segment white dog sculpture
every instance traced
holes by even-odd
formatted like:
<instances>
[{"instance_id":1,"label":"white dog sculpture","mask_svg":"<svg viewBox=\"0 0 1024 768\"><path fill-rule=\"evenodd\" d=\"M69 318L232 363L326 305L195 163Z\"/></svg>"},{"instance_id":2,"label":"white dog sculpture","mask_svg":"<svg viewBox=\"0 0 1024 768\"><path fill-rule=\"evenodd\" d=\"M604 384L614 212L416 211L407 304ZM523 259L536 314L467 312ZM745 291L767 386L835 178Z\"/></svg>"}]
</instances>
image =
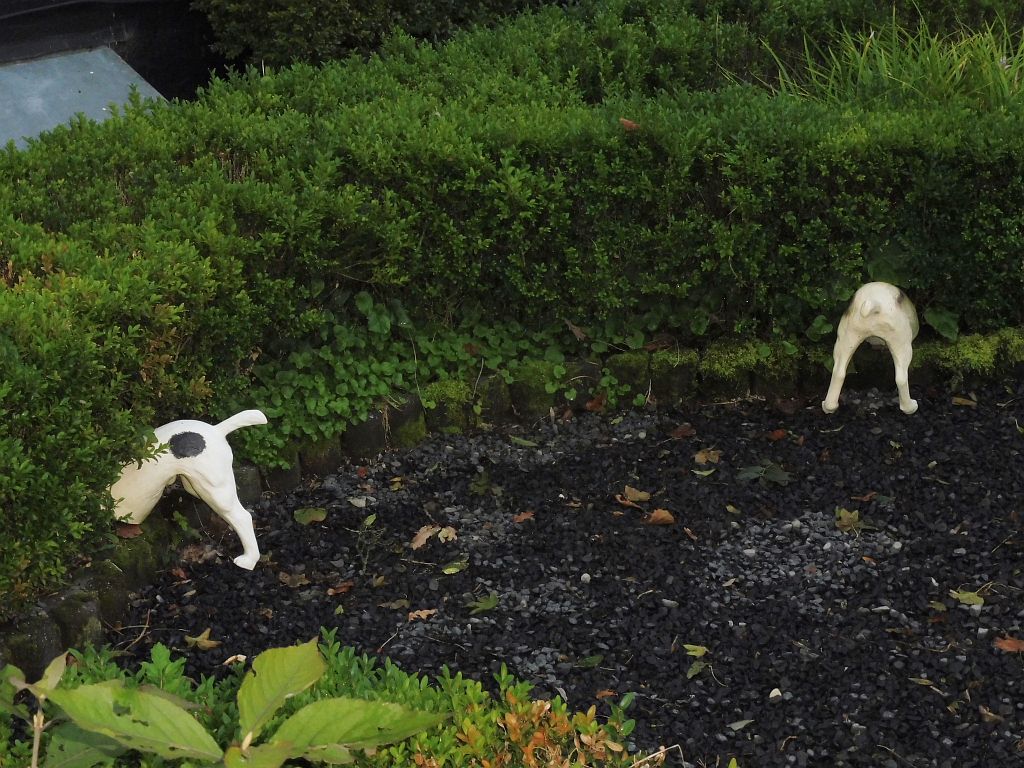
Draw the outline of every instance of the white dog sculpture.
<instances>
[{"instance_id":1,"label":"white dog sculpture","mask_svg":"<svg viewBox=\"0 0 1024 768\"><path fill-rule=\"evenodd\" d=\"M232 466L234 457L225 435L241 427L268 423L265 416L260 410L245 410L215 425L193 420L180 420L158 427L155 432L161 451L155 458L126 465L117 481L111 486L110 491L115 501L115 516L119 521L140 524L146 519L160 499L165 488L180 477L184 490L204 501L234 529L241 541L244 553L234 559L234 564L251 571L259 560L260 554L254 531L251 515L238 500Z\"/></svg>"},{"instance_id":2,"label":"white dog sculpture","mask_svg":"<svg viewBox=\"0 0 1024 768\"><path fill-rule=\"evenodd\" d=\"M901 410L908 415L918 410L918 402L910 397L908 373L913 354L912 343L920 328L915 307L903 291L894 285L882 282L872 282L864 285L856 292L848 308L839 323L834 350L834 362L829 389L821 407L827 414L838 410L840 395L849 363L856 349L866 340L874 346L887 346L892 356Z\"/></svg>"}]
</instances>

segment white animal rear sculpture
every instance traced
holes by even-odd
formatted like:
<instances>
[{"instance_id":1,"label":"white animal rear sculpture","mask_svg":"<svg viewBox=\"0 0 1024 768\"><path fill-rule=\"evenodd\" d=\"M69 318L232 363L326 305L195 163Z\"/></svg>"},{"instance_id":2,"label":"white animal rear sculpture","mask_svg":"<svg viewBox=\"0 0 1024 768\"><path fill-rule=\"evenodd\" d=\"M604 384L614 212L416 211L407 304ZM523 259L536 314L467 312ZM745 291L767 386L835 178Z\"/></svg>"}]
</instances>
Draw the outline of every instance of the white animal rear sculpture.
<instances>
[{"instance_id":1,"label":"white animal rear sculpture","mask_svg":"<svg viewBox=\"0 0 1024 768\"><path fill-rule=\"evenodd\" d=\"M126 465L117 481L111 486L110 491L115 501L115 517L122 522L141 524L149 515L160 499L165 488L180 477L184 490L204 501L234 529L241 541L244 553L234 559L234 564L251 571L259 561L260 553L254 532L251 514L241 504L237 496L233 470L233 455L225 435L241 427L268 423L265 416L260 410L247 410L215 425L193 420L180 420L158 427L155 432L161 451L155 458Z\"/></svg>"},{"instance_id":2,"label":"white animal rear sculpture","mask_svg":"<svg viewBox=\"0 0 1024 768\"><path fill-rule=\"evenodd\" d=\"M882 282L872 282L864 285L857 291L839 323L834 350L834 362L830 385L821 407L827 413L834 413L839 405L839 399L849 363L856 349L866 340L876 346L886 345L892 355L901 410L908 415L917 411L919 405L909 394L909 366L913 356L912 343L919 330L917 313L910 299L896 286Z\"/></svg>"}]
</instances>

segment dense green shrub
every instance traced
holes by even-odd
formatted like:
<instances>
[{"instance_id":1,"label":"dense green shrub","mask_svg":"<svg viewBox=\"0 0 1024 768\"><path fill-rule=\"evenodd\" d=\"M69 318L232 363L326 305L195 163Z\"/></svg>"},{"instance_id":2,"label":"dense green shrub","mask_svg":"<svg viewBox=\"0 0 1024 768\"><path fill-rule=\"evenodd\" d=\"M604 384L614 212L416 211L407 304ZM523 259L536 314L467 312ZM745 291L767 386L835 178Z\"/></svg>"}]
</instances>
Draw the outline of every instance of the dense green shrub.
<instances>
[{"instance_id":1,"label":"dense green shrub","mask_svg":"<svg viewBox=\"0 0 1024 768\"><path fill-rule=\"evenodd\" d=\"M551 8L434 48L397 35L373 58L218 81L194 104L138 104L100 126L78 119L0 160L0 381L6 389L0 410L5 472L0 473L0 509L34 537L0 551L0 593L20 594L54 581L83 541L101 536L109 516L105 489L121 461L139 452L143 427L188 414L217 421L242 407L265 406L273 426L241 433L242 454L269 466L299 441L336 435L397 389L510 368L524 354L559 365L568 357L639 348L654 331L669 331L678 343L699 349L719 336L738 335L774 345L820 332L864 278L894 280L909 291L926 321L942 330L977 333L1024 325L1021 195L1024 188L1024 139L1019 98L991 110L955 96L940 106L908 98L897 106L823 103L748 85L699 92L714 68L691 17L676 25L667 4L622 2L608 9L604 28ZM621 22L634 5L648 15ZM670 87L689 76L691 89ZM585 330L580 341L565 322Z\"/></svg>"},{"instance_id":2,"label":"dense green shrub","mask_svg":"<svg viewBox=\"0 0 1024 768\"><path fill-rule=\"evenodd\" d=\"M216 49L231 59L241 59L257 65L279 66L301 61L313 63L342 58L354 53L366 53L378 47L389 33L400 31L422 40L438 41L447 38L456 30L476 24L491 24L525 9L546 4L544 0L449 0L427 3L412 0L277 0L267 3L254 3L243 0L193 0L192 7L206 14L217 38Z\"/></svg>"}]
</instances>

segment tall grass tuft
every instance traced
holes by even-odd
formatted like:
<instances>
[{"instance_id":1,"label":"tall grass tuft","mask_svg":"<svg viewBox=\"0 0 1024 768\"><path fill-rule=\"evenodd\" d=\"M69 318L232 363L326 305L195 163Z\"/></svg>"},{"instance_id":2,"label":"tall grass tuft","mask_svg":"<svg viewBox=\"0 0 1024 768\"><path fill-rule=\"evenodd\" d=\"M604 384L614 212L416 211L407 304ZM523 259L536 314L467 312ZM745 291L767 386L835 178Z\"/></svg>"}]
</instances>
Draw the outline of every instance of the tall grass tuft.
<instances>
[{"instance_id":1,"label":"tall grass tuft","mask_svg":"<svg viewBox=\"0 0 1024 768\"><path fill-rule=\"evenodd\" d=\"M1024 34L1019 30L1013 33L1003 24L989 25L979 31L962 28L949 35L932 34L922 19L915 30L904 27L895 18L881 28L864 33L843 32L832 46L819 51L805 38L804 57L797 67L789 67L772 51L781 74L773 90L833 104L908 106L939 102L964 101L984 110L1003 109L1020 99L1024 82Z\"/></svg>"}]
</instances>

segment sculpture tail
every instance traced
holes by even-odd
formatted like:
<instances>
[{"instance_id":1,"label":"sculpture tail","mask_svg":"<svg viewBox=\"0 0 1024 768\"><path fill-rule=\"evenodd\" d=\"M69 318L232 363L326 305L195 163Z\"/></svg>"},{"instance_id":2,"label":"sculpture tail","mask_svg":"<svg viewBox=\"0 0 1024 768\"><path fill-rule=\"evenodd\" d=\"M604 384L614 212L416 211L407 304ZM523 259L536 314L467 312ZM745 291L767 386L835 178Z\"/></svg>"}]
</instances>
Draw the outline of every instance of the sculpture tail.
<instances>
[{"instance_id":1,"label":"sculpture tail","mask_svg":"<svg viewBox=\"0 0 1024 768\"><path fill-rule=\"evenodd\" d=\"M870 300L866 300L862 305L860 309L860 313L861 317L866 318L878 309L878 308L874 302Z\"/></svg>"},{"instance_id":2,"label":"sculpture tail","mask_svg":"<svg viewBox=\"0 0 1024 768\"><path fill-rule=\"evenodd\" d=\"M225 436L239 428L247 426L267 424L267 417L259 410L252 409L243 411L219 423L214 427L220 434Z\"/></svg>"}]
</instances>

